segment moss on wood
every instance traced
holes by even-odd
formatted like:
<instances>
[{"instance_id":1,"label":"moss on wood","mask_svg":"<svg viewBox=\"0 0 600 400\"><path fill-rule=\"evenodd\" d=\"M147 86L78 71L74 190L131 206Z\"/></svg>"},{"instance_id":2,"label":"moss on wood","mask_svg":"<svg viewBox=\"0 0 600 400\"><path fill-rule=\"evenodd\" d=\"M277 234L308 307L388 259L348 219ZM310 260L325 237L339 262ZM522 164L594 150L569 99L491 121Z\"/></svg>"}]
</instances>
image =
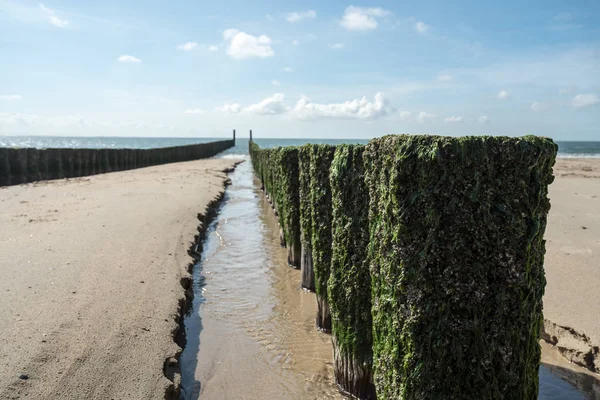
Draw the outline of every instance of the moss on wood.
<instances>
[{"instance_id":1,"label":"moss on wood","mask_svg":"<svg viewBox=\"0 0 600 400\"><path fill-rule=\"evenodd\" d=\"M299 197L301 254L301 272L302 270L301 283L302 287L311 291L315 291L315 282L312 258L312 209L311 200L310 173L310 155L314 147L309 144L299 148L298 158L299 160Z\"/></svg>"},{"instance_id":2,"label":"moss on wood","mask_svg":"<svg viewBox=\"0 0 600 400\"><path fill-rule=\"evenodd\" d=\"M372 299L374 374L379 399L537 399L540 350L538 343L545 283L543 264L545 245L543 238L550 203L546 196L558 147L548 138L469 137L459 138L401 135L372 140L365 149L366 180L370 197L369 215L370 225L369 260L372 278Z\"/></svg>"},{"instance_id":3,"label":"moss on wood","mask_svg":"<svg viewBox=\"0 0 600 400\"><path fill-rule=\"evenodd\" d=\"M310 170L311 206L312 223L311 227L313 266L315 277L315 286L318 307L317 314L317 327L326 332L331 332L331 318L327 296L327 285L330 273L332 247L331 246L331 220L332 216L331 195L329 172L334 153L335 146L320 144L322 145L314 145L310 157Z\"/></svg>"},{"instance_id":4,"label":"moss on wood","mask_svg":"<svg viewBox=\"0 0 600 400\"><path fill-rule=\"evenodd\" d=\"M337 384L346 392L360 399L375 399L375 393L372 372L372 348L371 281L367 259L367 247L369 242L368 219L368 190L364 181L363 146L343 145L337 147L330 171L332 206L332 248L331 271L328 283L329 302L332 318L332 329L334 352L334 372Z\"/></svg>"}]
</instances>

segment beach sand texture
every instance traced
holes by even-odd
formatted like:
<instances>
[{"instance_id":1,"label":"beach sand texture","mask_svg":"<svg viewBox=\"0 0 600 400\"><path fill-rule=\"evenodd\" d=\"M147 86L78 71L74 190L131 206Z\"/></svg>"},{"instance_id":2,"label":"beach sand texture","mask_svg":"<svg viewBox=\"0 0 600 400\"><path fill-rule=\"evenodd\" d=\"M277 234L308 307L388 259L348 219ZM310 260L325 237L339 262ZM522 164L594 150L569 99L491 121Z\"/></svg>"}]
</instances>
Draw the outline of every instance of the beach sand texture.
<instances>
[{"instance_id":1,"label":"beach sand texture","mask_svg":"<svg viewBox=\"0 0 600 400\"><path fill-rule=\"evenodd\" d=\"M547 284L544 300L544 317L546 321L544 325L548 338L557 342L557 348L570 360L583 365L590 369L600 373L600 355L594 346L600 346L600 159L559 159L554 167L555 181L550 187L551 208L545 237L547 241L547 251L545 262Z\"/></svg>"},{"instance_id":2,"label":"beach sand texture","mask_svg":"<svg viewBox=\"0 0 600 400\"><path fill-rule=\"evenodd\" d=\"M0 399L28 398L95 399L120 398L162 398L170 383L163 374L164 361L178 352L172 336L183 291L180 281L192 259L187 253L199 224L197 217L220 192L227 177L223 170L234 166L232 160L200 160L70 180L43 182L0 189ZM557 347L564 347L563 354L568 357L600 342L600 160L561 160L555 166L556 179L549 190L552 204L546 235L547 242L546 273L548 282L544 302L546 329L555 325L569 327L588 338L589 345L580 336L557 329ZM20 374L28 374L29 380L19 380Z\"/></svg>"},{"instance_id":3,"label":"beach sand texture","mask_svg":"<svg viewBox=\"0 0 600 400\"><path fill-rule=\"evenodd\" d=\"M57 399L163 399L171 382L163 375L164 361L179 351L171 336L177 325L179 302L184 296L181 280L192 258L187 254L200 225L197 213L204 213L209 203L223 192L227 174L222 171L235 165L233 160L211 159L166 165L76 179L43 182L0 189L0 398ZM20 374L27 374L28 380L19 379Z\"/></svg>"}]
</instances>

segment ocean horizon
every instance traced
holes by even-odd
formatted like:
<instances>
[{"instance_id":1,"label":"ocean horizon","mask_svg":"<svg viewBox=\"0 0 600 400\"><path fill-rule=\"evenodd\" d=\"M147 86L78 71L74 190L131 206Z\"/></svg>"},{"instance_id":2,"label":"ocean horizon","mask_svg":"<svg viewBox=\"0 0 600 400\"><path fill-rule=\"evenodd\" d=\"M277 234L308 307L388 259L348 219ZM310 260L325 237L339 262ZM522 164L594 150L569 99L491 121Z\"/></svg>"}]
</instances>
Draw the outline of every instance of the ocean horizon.
<instances>
[{"instance_id":1,"label":"ocean horizon","mask_svg":"<svg viewBox=\"0 0 600 400\"><path fill-rule=\"evenodd\" d=\"M0 147L15 148L109 148L122 148L143 149L167 147L188 145L229 139L232 137L212 137L196 138L190 137L186 138L180 137L125 137L109 136L95 137L43 136L0 136ZM281 146L298 146L308 143L330 144L334 145L347 143L352 144L365 144L371 139L360 139L352 138L340 139L318 138L254 138L255 142L262 148L267 148ZM563 141L555 140L559 147L558 157L565 158L600 158L600 141ZM247 137L238 137L235 146L227 150L223 154L248 154Z\"/></svg>"}]
</instances>

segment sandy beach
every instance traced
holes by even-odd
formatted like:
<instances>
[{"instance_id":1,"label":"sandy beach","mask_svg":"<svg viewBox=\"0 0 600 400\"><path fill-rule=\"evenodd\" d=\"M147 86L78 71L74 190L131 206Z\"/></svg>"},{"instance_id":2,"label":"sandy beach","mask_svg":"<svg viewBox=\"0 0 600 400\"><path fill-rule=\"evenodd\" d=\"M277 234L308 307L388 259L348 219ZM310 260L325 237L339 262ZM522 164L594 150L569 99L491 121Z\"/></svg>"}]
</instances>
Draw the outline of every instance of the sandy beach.
<instances>
[{"instance_id":1,"label":"sandy beach","mask_svg":"<svg viewBox=\"0 0 600 400\"><path fill-rule=\"evenodd\" d=\"M600 354L597 346L600 346L600 174L600 159L559 159L554 168L556 179L550 187L551 208L545 237L547 241L547 251L545 262L547 285L544 299L545 335L568 360L585 366L591 370L600 371Z\"/></svg>"},{"instance_id":2,"label":"sandy beach","mask_svg":"<svg viewBox=\"0 0 600 400\"><path fill-rule=\"evenodd\" d=\"M233 160L201 160L76 179L36 183L0 189L0 322L0 398L5 399L85 399L127 398L162 399L173 383L164 375L165 361L180 352L172 337L178 325L179 305L184 296L181 280L192 260L188 252L199 226L198 213L204 213L210 202L223 193L227 175L224 170L234 165ZM596 346L600 345L600 267L600 159L560 159L555 167L556 179L550 190L552 206L546 233L547 245L546 267L547 285L544 301L545 337L556 346L543 344L543 363L597 378L587 370L600 367ZM216 343L223 333L213 332L218 323L214 323L203 332L204 343ZM564 357L589 369L566 362ZM204 358L199 365L212 362ZM27 374L28 380L18 378Z\"/></svg>"},{"instance_id":3,"label":"sandy beach","mask_svg":"<svg viewBox=\"0 0 600 400\"><path fill-rule=\"evenodd\" d=\"M177 328L179 303L185 297L181 282L192 259L187 253L200 226L197 214L205 213L210 203L223 193L227 175L224 170L235 165L232 160L212 159L160 166L70 180L43 182L0 189L0 355L0 399L59 399L163 399L172 382L164 376L165 361L180 352L171 335Z\"/></svg>"}]
</instances>

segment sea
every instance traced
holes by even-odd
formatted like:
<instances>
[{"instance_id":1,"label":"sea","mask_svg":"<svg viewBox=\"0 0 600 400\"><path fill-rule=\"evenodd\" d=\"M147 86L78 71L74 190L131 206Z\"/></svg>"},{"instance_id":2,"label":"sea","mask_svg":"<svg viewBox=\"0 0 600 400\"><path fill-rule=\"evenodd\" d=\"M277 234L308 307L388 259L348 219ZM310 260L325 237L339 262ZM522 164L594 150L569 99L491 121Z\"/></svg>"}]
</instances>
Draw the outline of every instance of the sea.
<instances>
[{"instance_id":1,"label":"sea","mask_svg":"<svg viewBox=\"0 0 600 400\"><path fill-rule=\"evenodd\" d=\"M132 137L71 137L49 136L0 136L0 147L27 148L128 148L145 149L195 144L230 139L226 137L214 138L154 138ZM559 147L558 156L564 158L600 158L600 141L556 141ZM267 148L279 146L296 146L308 143L340 144L344 143L361 144L367 143L369 139L296 139L282 138L264 139L258 138L253 140L262 148ZM248 138L237 138L236 146L226 151L224 155L243 155L248 153Z\"/></svg>"}]
</instances>

